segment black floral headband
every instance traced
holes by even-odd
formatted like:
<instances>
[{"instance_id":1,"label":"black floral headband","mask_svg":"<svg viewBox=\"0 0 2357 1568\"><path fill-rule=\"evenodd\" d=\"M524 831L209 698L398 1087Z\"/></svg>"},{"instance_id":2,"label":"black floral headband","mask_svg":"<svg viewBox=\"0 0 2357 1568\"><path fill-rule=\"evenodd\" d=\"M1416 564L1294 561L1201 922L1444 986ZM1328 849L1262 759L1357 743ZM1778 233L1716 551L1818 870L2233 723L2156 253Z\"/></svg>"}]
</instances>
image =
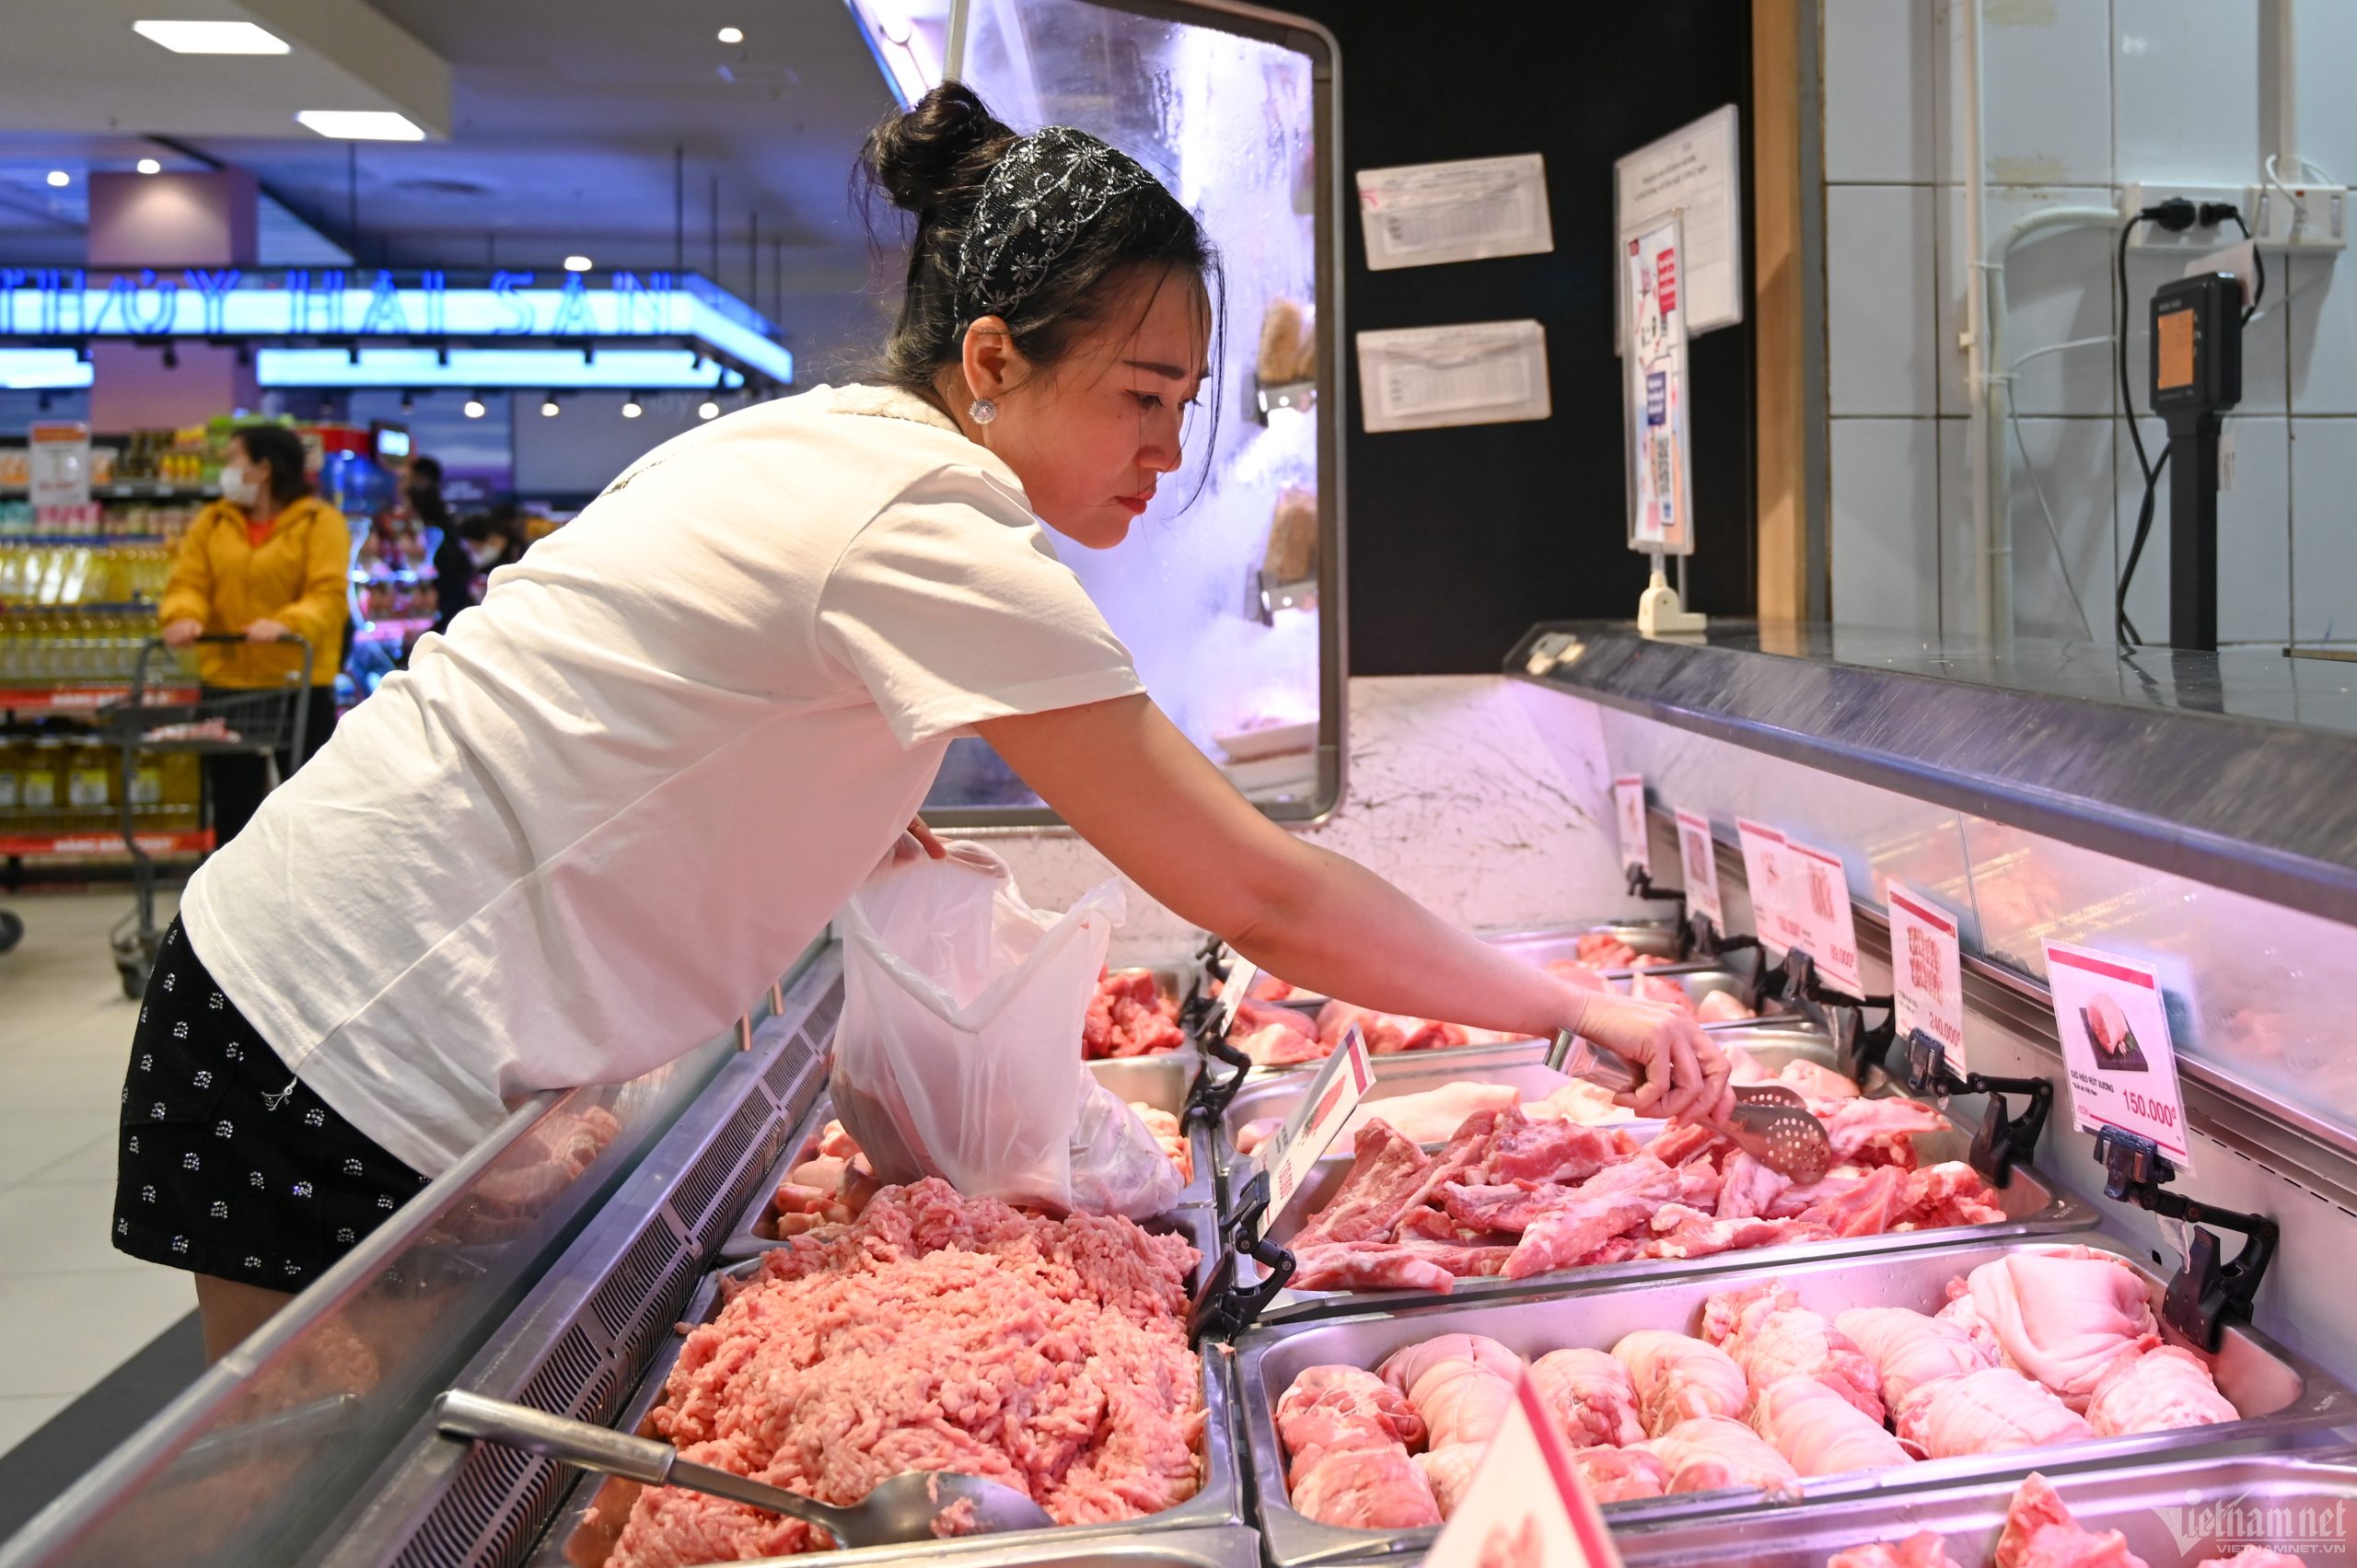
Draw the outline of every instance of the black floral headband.
<instances>
[{"instance_id":1,"label":"black floral headband","mask_svg":"<svg viewBox=\"0 0 2357 1568\"><path fill-rule=\"evenodd\" d=\"M1016 141L990 175L958 251L955 285L961 320L970 321L990 315L1010 316L1036 288L1089 224L1115 199L1156 184L1155 178L1132 158L1089 134L1066 126L1050 126Z\"/></svg>"}]
</instances>

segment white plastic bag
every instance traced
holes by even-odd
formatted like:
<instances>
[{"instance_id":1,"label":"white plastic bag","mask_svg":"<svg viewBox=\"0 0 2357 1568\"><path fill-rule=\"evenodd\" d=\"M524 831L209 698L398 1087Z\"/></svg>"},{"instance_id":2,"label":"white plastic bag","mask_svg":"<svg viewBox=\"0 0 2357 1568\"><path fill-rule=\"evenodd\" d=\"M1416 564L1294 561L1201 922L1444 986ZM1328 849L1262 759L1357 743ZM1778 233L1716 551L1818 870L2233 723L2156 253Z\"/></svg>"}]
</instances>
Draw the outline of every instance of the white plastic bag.
<instances>
[{"instance_id":1,"label":"white plastic bag","mask_svg":"<svg viewBox=\"0 0 2357 1568\"><path fill-rule=\"evenodd\" d=\"M869 879L845 907L846 999L837 1033L832 1090L835 1109L882 1181L905 1182L937 1174L965 1193L1051 1208L1144 1217L1168 1210L1183 1191L1178 1171L1139 1117L1081 1064L1080 1040L1086 1011L1125 901L1117 882L1098 886L1061 916L1025 904L1004 861L978 843L951 843L947 860L893 855Z\"/></svg>"}]
</instances>

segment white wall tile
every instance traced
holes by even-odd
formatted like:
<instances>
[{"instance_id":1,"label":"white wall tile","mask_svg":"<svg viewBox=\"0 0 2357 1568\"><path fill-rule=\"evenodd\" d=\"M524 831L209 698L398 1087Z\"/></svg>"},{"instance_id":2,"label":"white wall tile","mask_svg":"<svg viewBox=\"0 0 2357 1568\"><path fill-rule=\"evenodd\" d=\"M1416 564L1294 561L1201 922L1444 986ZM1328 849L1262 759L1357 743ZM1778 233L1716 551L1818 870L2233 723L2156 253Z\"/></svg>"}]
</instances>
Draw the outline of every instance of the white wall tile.
<instances>
[{"instance_id":1,"label":"white wall tile","mask_svg":"<svg viewBox=\"0 0 2357 1568\"><path fill-rule=\"evenodd\" d=\"M1931 419L1837 419L1831 422L1831 563L1834 620L1840 624L1930 631L1937 629L1939 558L1936 536L1936 438Z\"/></svg>"},{"instance_id":2,"label":"white wall tile","mask_svg":"<svg viewBox=\"0 0 2357 1568\"><path fill-rule=\"evenodd\" d=\"M1977 560L1973 499L1974 488L1969 479L1970 421L1964 418L1943 418L1938 421L1938 488L1941 624L1946 635L1976 635L1978 627Z\"/></svg>"},{"instance_id":3,"label":"white wall tile","mask_svg":"<svg viewBox=\"0 0 2357 1568\"><path fill-rule=\"evenodd\" d=\"M2257 180L2260 167L2259 28L2257 0L2116 0L2115 117L2118 182L2240 185Z\"/></svg>"},{"instance_id":4,"label":"white wall tile","mask_svg":"<svg viewBox=\"0 0 2357 1568\"><path fill-rule=\"evenodd\" d=\"M1827 190L1829 399L1831 413L1887 416L1931 414L1933 411L1933 192L1926 186L1838 186Z\"/></svg>"},{"instance_id":5,"label":"white wall tile","mask_svg":"<svg viewBox=\"0 0 2357 1568\"><path fill-rule=\"evenodd\" d=\"M1823 0L1824 157L1827 179L1832 182L1925 183L1933 180L1933 0Z\"/></svg>"},{"instance_id":6,"label":"white wall tile","mask_svg":"<svg viewBox=\"0 0 2357 1568\"><path fill-rule=\"evenodd\" d=\"M2235 484L2219 496L2219 631L2224 642L2282 641L2290 625L2292 598L2291 452L2287 422L2279 416L2230 418L2235 450ZM2169 472L2162 474L2154 524L2129 599L2129 614L2148 644L2165 645L2168 636L2169 528ZM2119 430L2115 458L2119 486L2116 514L2119 562L2124 569L2131 545L2143 485L2123 424ZM2167 435L2159 421L2148 417L2139 422L2149 453L2157 459Z\"/></svg>"},{"instance_id":7,"label":"white wall tile","mask_svg":"<svg viewBox=\"0 0 2357 1568\"><path fill-rule=\"evenodd\" d=\"M2007 321L1998 354L2011 364L2034 350L2080 339L2107 337L2113 332L2113 230L2092 225L2034 231L2011 250L2006 273ZM2040 356L2019 367L2014 388L2014 401L2025 415L2107 414L2114 410L2113 377L2107 352L2100 346L2085 346ZM1955 347L1965 326L1968 290L1977 272L1967 264L1963 188L1941 190L1940 242L1939 412L1969 414L1964 353ZM1989 190L1983 228L1983 246L1994 245L2018 221L2042 210L2061 207L2111 208L2114 200L2107 187L2079 187L2044 191Z\"/></svg>"},{"instance_id":8,"label":"white wall tile","mask_svg":"<svg viewBox=\"0 0 2357 1568\"><path fill-rule=\"evenodd\" d=\"M2297 7L2298 150L2344 184L2357 180L2357 92L2351 92L2351 66L2357 60L2357 6L2343 0L2310 0Z\"/></svg>"},{"instance_id":9,"label":"white wall tile","mask_svg":"<svg viewBox=\"0 0 2357 1568\"><path fill-rule=\"evenodd\" d=\"M2357 641L2357 420L2293 420L2291 426L2293 564L2295 569L2293 590L2294 633L2299 641Z\"/></svg>"},{"instance_id":10,"label":"white wall tile","mask_svg":"<svg viewBox=\"0 0 2357 1568\"><path fill-rule=\"evenodd\" d=\"M1994 183L2028 186L2107 184L2112 180L2111 64L2112 28L2109 0L1985 0L1982 57L1984 179ZM1962 6L1949 1L1944 25L1935 28L1935 75L1939 96L1938 166L1941 181L1960 181L1966 177L1963 159Z\"/></svg>"},{"instance_id":11,"label":"white wall tile","mask_svg":"<svg viewBox=\"0 0 2357 1568\"><path fill-rule=\"evenodd\" d=\"M2288 286L2282 310L2268 310L2259 322L2280 316L2287 318L2291 412L2294 414L2357 414L2357 263L2345 252L2339 258L2300 257L2287 261ZM2250 379L2247 364L2246 389L2247 397Z\"/></svg>"},{"instance_id":12,"label":"white wall tile","mask_svg":"<svg viewBox=\"0 0 2357 1568\"><path fill-rule=\"evenodd\" d=\"M2070 641L2090 639L2106 646L2112 641L2111 587L2114 577L2113 422L2107 420L2045 420L2022 418L2018 445L2010 430L2003 431L2011 507L2015 628L2023 635ZM2055 527L2050 536L2038 496L2041 489ZM2085 617L2084 624L2071 602L2073 589Z\"/></svg>"}]
</instances>

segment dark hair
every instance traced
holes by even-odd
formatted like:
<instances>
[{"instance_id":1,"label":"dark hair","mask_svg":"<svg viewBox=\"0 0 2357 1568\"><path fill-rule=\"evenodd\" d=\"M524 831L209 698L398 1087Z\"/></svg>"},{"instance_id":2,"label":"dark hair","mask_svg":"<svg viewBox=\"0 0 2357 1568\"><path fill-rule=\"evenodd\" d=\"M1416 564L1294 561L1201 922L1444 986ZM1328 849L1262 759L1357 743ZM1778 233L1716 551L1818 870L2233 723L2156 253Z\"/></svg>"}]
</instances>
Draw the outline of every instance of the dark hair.
<instances>
[{"instance_id":1,"label":"dark hair","mask_svg":"<svg viewBox=\"0 0 2357 1568\"><path fill-rule=\"evenodd\" d=\"M941 373L961 360L965 330L957 288L958 258L991 173L1018 139L969 87L952 81L930 90L907 112L891 116L872 130L862 149L859 168L872 189L915 219L900 309L876 375L889 385L930 396ZM1187 271L1202 284L1217 346L1219 260L1198 219L1156 181L1112 198L1012 309L1004 313L1014 345L1030 362L1044 368L1062 358L1084 331L1100 322L1110 302L1112 274L1138 265ZM871 234L879 232L871 201Z\"/></svg>"},{"instance_id":2,"label":"dark hair","mask_svg":"<svg viewBox=\"0 0 2357 1568\"><path fill-rule=\"evenodd\" d=\"M443 479L443 466L437 459L425 455L418 455L412 458L410 463L410 476L412 482L423 480L438 486Z\"/></svg>"},{"instance_id":3,"label":"dark hair","mask_svg":"<svg viewBox=\"0 0 2357 1568\"><path fill-rule=\"evenodd\" d=\"M278 424L254 424L233 429L232 438L241 443L250 459L270 465L272 501L280 508L313 493L313 487L306 474L307 456L301 438L291 429Z\"/></svg>"},{"instance_id":4,"label":"dark hair","mask_svg":"<svg viewBox=\"0 0 2357 1568\"><path fill-rule=\"evenodd\" d=\"M459 538L468 543L481 543L493 537L498 537L513 544L519 531L515 525L515 515L511 510L494 509L493 511L468 514L456 524Z\"/></svg>"}]
</instances>

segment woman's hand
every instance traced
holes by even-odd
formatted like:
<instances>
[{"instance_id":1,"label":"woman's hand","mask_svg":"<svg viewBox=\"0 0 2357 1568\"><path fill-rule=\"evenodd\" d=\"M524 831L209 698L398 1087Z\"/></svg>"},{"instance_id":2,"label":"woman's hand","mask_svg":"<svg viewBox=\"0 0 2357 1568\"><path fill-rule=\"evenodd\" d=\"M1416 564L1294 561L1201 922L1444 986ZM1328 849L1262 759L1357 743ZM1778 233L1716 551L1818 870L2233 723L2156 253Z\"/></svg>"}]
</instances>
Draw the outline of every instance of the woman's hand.
<instances>
[{"instance_id":1,"label":"woman's hand","mask_svg":"<svg viewBox=\"0 0 2357 1568\"><path fill-rule=\"evenodd\" d=\"M247 627L244 634L249 642L259 644L278 642L286 636L288 629L283 622L268 618L262 618L255 621Z\"/></svg>"},{"instance_id":2,"label":"woman's hand","mask_svg":"<svg viewBox=\"0 0 2357 1568\"><path fill-rule=\"evenodd\" d=\"M1728 1085L1729 1064L1709 1035L1685 1013L1674 1007L1599 992L1581 991L1573 1031L1628 1060L1643 1073L1644 1080L1633 1094L1619 1098L1643 1114L1724 1122L1732 1112L1733 1096Z\"/></svg>"},{"instance_id":3,"label":"woman's hand","mask_svg":"<svg viewBox=\"0 0 2357 1568\"><path fill-rule=\"evenodd\" d=\"M192 617L172 621L162 627L160 633L161 639L169 648L180 649L192 645L203 632L203 622Z\"/></svg>"}]
</instances>

